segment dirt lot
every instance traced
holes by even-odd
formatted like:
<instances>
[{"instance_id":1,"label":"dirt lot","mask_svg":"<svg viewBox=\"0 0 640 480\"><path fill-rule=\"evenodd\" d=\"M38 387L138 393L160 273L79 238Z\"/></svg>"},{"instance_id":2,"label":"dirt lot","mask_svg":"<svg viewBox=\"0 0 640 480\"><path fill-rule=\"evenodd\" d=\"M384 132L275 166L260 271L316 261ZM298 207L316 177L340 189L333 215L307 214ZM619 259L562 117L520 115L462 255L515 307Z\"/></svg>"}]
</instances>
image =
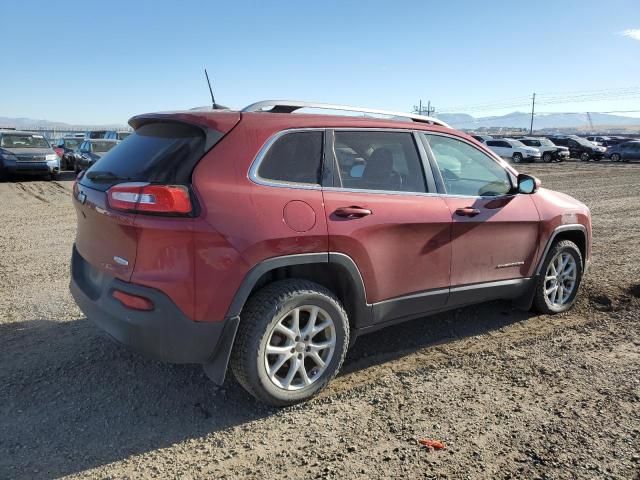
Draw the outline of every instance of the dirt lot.
<instances>
[{"instance_id":1,"label":"dirt lot","mask_svg":"<svg viewBox=\"0 0 640 480\"><path fill-rule=\"evenodd\" d=\"M236 478L241 477L272 478L284 474L289 478L640 478L640 165L572 163L524 166L521 170L540 176L545 186L567 192L589 205L593 213L594 237L592 269L572 313L551 317L515 311L508 303L497 302L415 321L358 339L340 375L321 397L305 405L278 411L258 405L230 378L221 389L209 382L198 366L175 366L149 361L111 342L83 317L68 292L68 261L75 228L75 216L70 205L70 179L49 183L33 179L0 185L0 478ZM419 437L445 441L446 450L429 452L417 444Z\"/></svg>"}]
</instances>

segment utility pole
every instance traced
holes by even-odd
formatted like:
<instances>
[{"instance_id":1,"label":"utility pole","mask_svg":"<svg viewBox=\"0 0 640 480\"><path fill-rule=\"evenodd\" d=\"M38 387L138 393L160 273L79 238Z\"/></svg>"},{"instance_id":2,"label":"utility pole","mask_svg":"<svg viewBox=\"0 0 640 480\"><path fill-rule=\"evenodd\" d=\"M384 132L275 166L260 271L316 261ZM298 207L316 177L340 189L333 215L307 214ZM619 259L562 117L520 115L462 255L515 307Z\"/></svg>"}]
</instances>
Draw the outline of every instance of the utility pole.
<instances>
[{"instance_id":1,"label":"utility pole","mask_svg":"<svg viewBox=\"0 0 640 480\"><path fill-rule=\"evenodd\" d=\"M535 110L535 99L536 95L534 91L532 98L532 109L531 113L530 130L530 135L534 134L533 133L533 126Z\"/></svg>"},{"instance_id":2,"label":"utility pole","mask_svg":"<svg viewBox=\"0 0 640 480\"><path fill-rule=\"evenodd\" d=\"M418 115L423 115L424 112L428 116L432 115L435 111L435 107L431 107L431 103L430 100L428 100L426 109L423 109L423 106L421 98L419 101L419 105L418 106L414 106L414 112L420 114Z\"/></svg>"}]
</instances>

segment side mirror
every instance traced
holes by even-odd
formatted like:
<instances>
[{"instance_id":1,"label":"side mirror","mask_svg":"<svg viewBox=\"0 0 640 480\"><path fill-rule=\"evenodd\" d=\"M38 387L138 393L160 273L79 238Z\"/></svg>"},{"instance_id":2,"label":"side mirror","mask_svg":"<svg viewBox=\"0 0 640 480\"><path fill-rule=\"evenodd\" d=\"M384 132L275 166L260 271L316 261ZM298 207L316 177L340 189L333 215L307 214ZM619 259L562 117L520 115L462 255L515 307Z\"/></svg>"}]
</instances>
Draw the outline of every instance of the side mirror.
<instances>
[{"instance_id":1,"label":"side mirror","mask_svg":"<svg viewBox=\"0 0 640 480\"><path fill-rule=\"evenodd\" d=\"M541 181L536 177L524 174L519 174L517 180L518 186L517 184L518 193L526 194L530 194L534 193L539 189L541 185Z\"/></svg>"}]
</instances>

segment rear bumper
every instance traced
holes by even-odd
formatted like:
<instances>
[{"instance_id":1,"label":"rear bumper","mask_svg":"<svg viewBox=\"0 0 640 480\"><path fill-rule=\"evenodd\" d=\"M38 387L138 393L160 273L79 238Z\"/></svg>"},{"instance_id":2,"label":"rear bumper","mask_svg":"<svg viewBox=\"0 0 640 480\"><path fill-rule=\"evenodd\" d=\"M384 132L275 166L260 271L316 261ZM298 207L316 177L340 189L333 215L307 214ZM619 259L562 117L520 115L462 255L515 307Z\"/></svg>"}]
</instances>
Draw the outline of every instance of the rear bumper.
<instances>
[{"instance_id":1,"label":"rear bumper","mask_svg":"<svg viewBox=\"0 0 640 480\"><path fill-rule=\"evenodd\" d=\"M194 363L209 364L215 373L209 375L220 383L223 379L239 319L235 317L215 322L195 322L185 316L168 296L158 290L122 281L100 272L83 259L74 246L72 255L70 288L75 301L86 316L117 341L124 345L153 358L174 363ZM134 310L126 307L112 296L114 289L147 298L153 302L155 308L151 311Z\"/></svg>"}]
</instances>

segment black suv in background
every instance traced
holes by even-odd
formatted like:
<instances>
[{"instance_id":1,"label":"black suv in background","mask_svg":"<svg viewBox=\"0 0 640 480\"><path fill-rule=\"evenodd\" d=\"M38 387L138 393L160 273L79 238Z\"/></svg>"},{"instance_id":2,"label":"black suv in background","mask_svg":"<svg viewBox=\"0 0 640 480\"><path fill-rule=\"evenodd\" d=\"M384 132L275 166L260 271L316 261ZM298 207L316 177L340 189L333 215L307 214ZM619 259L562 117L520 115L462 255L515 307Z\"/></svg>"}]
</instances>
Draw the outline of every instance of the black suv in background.
<instances>
[{"instance_id":1,"label":"black suv in background","mask_svg":"<svg viewBox=\"0 0 640 480\"><path fill-rule=\"evenodd\" d=\"M567 147L571 158L576 158L582 161L588 161L590 160L599 161L603 158L606 148L597 146L585 139L577 136L549 136L548 139L556 145L559 146Z\"/></svg>"},{"instance_id":2,"label":"black suv in background","mask_svg":"<svg viewBox=\"0 0 640 480\"><path fill-rule=\"evenodd\" d=\"M83 138L69 136L59 139L54 146L54 149L60 159L60 166L61 170L73 169L75 162L75 152L83 141Z\"/></svg>"},{"instance_id":3,"label":"black suv in background","mask_svg":"<svg viewBox=\"0 0 640 480\"><path fill-rule=\"evenodd\" d=\"M83 141L79 148L75 153L75 159L74 170L77 174L82 170L86 170L91 166L99 159L103 156L112 148L120 142L118 140L104 139L90 139Z\"/></svg>"}]
</instances>

